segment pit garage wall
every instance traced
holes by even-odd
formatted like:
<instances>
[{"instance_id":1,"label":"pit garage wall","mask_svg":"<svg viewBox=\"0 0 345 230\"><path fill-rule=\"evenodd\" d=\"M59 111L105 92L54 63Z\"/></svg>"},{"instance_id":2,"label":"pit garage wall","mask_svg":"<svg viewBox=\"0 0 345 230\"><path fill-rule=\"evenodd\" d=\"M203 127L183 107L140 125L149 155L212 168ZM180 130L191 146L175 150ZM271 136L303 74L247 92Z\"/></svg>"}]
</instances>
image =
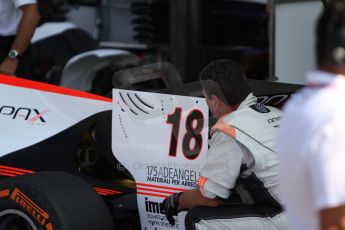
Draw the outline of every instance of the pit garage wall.
<instances>
[{"instance_id":1,"label":"pit garage wall","mask_svg":"<svg viewBox=\"0 0 345 230\"><path fill-rule=\"evenodd\" d=\"M78 8L75 8L70 11L67 16L67 20L73 23L79 27L80 28L89 33L92 37L97 38L97 28L96 24L97 18L97 8L93 7L85 6L78 6Z\"/></svg>"},{"instance_id":2,"label":"pit garage wall","mask_svg":"<svg viewBox=\"0 0 345 230\"><path fill-rule=\"evenodd\" d=\"M321 0L268 0L267 3L272 4L273 12L273 16L271 44L272 53L271 54L270 79L278 78L278 82L300 84L305 84L305 74L308 70L315 69L315 55L314 51L315 35L315 24L323 6ZM118 11L116 13L112 12L111 15L116 16L116 20L110 22L107 18L107 14L103 15L104 30L101 36L103 39L121 41L132 41L132 32L128 31L131 27L130 25L123 23L124 20L129 21L129 5L131 1L127 0L105 0L105 2L113 4L109 9ZM97 15L97 9L89 7L80 7L79 9L71 11L69 15L69 21L72 21L95 37L97 33L95 26ZM121 30L114 24L116 22L122 24ZM245 1L266 2L266 0L247 0ZM108 26L113 25L114 31L111 31ZM122 33L114 33L120 31ZM127 28L127 31L122 29Z\"/></svg>"},{"instance_id":3,"label":"pit garage wall","mask_svg":"<svg viewBox=\"0 0 345 230\"><path fill-rule=\"evenodd\" d=\"M293 0L277 1L278 0L272 2L275 6L275 59L275 75L278 79L279 82L299 84L305 84L305 73L308 71L316 68L314 47L315 45L315 28L317 19L323 7L322 1Z\"/></svg>"}]
</instances>

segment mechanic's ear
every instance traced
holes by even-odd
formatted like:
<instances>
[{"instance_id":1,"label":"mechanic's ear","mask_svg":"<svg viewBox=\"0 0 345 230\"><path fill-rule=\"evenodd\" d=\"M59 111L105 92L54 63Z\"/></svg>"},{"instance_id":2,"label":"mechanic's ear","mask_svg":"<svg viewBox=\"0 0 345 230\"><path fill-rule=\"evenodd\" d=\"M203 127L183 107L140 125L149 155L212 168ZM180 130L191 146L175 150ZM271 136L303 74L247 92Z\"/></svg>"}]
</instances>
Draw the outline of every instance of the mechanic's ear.
<instances>
[{"instance_id":1,"label":"mechanic's ear","mask_svg":"<svg viewBox=\"0 0 345 230\"><path fill-rule=\"evenodd\" d=\"M206 102L209 108L212 113L214 112L215 104L214 99L214 95L209 96L211 97L207 97L206 95L205 99L206 97Z\"/></svg>"},{"instance_id":2,"label":"mechanic's ear","mask_svg":"<svg viewBox=\"0 0 345 230\"><path fill-rule=\"evenodd\" d=\"M214 109L217 110L221 104L222 101L219 99L220 98L214 95L213 96L212 94L211 99L213 106Z\"/></svg>"}]
</instances>

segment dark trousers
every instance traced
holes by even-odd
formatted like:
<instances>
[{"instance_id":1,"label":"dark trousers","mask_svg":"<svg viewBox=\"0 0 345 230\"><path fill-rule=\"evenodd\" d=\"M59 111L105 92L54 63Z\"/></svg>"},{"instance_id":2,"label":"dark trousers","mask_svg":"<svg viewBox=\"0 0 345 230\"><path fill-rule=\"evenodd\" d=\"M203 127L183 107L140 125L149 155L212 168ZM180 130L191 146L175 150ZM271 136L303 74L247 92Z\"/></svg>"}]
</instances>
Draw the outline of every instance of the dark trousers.
<instances>
[{"instance_id":1,"label":"dark trousers","mask_svg":"<svg viewBox=\"0 0 345 230\"><path fill-rule=\"evenodd\" d=\"M19 60L17 70L14 74L18 77L29 79L33 79L33 71L31 55L31 47L29 46L26 50L21 56ZM11 36L1 37L0 35L0 63L2 63L6 58L7 57L13 43L15 39L15 36Z\"/></svg>"}]
</instances>

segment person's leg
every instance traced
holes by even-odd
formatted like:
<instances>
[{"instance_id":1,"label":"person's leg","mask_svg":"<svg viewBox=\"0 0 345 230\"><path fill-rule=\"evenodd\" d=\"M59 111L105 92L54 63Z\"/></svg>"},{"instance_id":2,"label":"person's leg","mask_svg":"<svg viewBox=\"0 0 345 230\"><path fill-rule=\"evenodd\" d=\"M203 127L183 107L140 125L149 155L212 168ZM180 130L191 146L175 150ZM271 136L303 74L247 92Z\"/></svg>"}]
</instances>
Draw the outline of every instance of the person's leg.
<instances>
[{"instance_id":1,"label":"person's leg","mask_svg":"<svg viewBox=\"0 0 345 230\"><path fill-rule=\"evenodd\" d=\"M250 205L224 205L216 208L202 207L197 207L190 210L187 215L185 221L185 226L187 230L197 230L220 229L234 229L238 230L263 229L273 229L280 230L289 229L287 219L284 213L277 209Z\"/></svg>"},{"instance_id":2,"label":"person's leg","mask_svg":"<svg viewBox=\"0 0 345 230\"><path fill-rule=\"evenodd\" d=\"M21 57L18 63L18 66L16 71L15 74L18 77L35 80L35 78L33 75L32 57L31 52L31 46L29 45L26 50Z\"/></svg>"},{"instance_id":3,"label":"person's leg","mask_svg":"<svg viewBox=\"0 0 345 230\"><path fill-rule=\"evenodd\" d=\"M0 63L1 63L6 59L11 48L11 46L15 38L14 36L10 37L1 37L0 35Z\"/></svg>"},{"instance_id":4,"label":"person's leg","mask_svg":"<svg viewBox=\"0 0 345 230\"><path fill-rule=\"evenodd\" d=\"M32 63L31 50L30 45L26 50L21 56L18 63L17 69L15 73L16 77L21 77L29 79L33 79L33 70ZM2 63L7 57L13 43L15 39L15 36L10 36L6 37L0 37L0 63Z\"/></svg>"}]
</instances>

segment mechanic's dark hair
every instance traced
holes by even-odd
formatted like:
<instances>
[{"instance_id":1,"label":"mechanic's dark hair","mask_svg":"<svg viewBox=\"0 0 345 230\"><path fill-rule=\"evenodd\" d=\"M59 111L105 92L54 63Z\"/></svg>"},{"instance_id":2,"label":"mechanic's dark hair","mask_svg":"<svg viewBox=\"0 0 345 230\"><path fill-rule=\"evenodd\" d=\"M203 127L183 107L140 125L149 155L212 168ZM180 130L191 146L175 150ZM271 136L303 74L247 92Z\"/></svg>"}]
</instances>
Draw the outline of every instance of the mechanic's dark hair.
<instances>
[{"instance_id":1,"label":"mechanic's dark hair","mask_svg":"<svg viewBox=\"0 0 345 230\"><path fill-rule=\"evenodd\" d=\"M320 17L318 21L317 28L317 39L316 43L317 55L317 61L319 66L323 64L338 65L345 64L345 0L330 0L325 4L325 8Z\"/></svg>"},{"instance_id":2,"label":"mechanic's dark hair","mask_svg":"<svg viewBox=\"0 0 345 230\"><path fill-rule=\"evenodd\" d=\"M199 77L201 81L202 85L207 97L210 98L213 94L230 105L236 105L242 102L248 95L252 91L248 82L244 71L241 65L235 61L229 60L217 60L208 64L201 72Z\"/></svg>"}]
</instances>

